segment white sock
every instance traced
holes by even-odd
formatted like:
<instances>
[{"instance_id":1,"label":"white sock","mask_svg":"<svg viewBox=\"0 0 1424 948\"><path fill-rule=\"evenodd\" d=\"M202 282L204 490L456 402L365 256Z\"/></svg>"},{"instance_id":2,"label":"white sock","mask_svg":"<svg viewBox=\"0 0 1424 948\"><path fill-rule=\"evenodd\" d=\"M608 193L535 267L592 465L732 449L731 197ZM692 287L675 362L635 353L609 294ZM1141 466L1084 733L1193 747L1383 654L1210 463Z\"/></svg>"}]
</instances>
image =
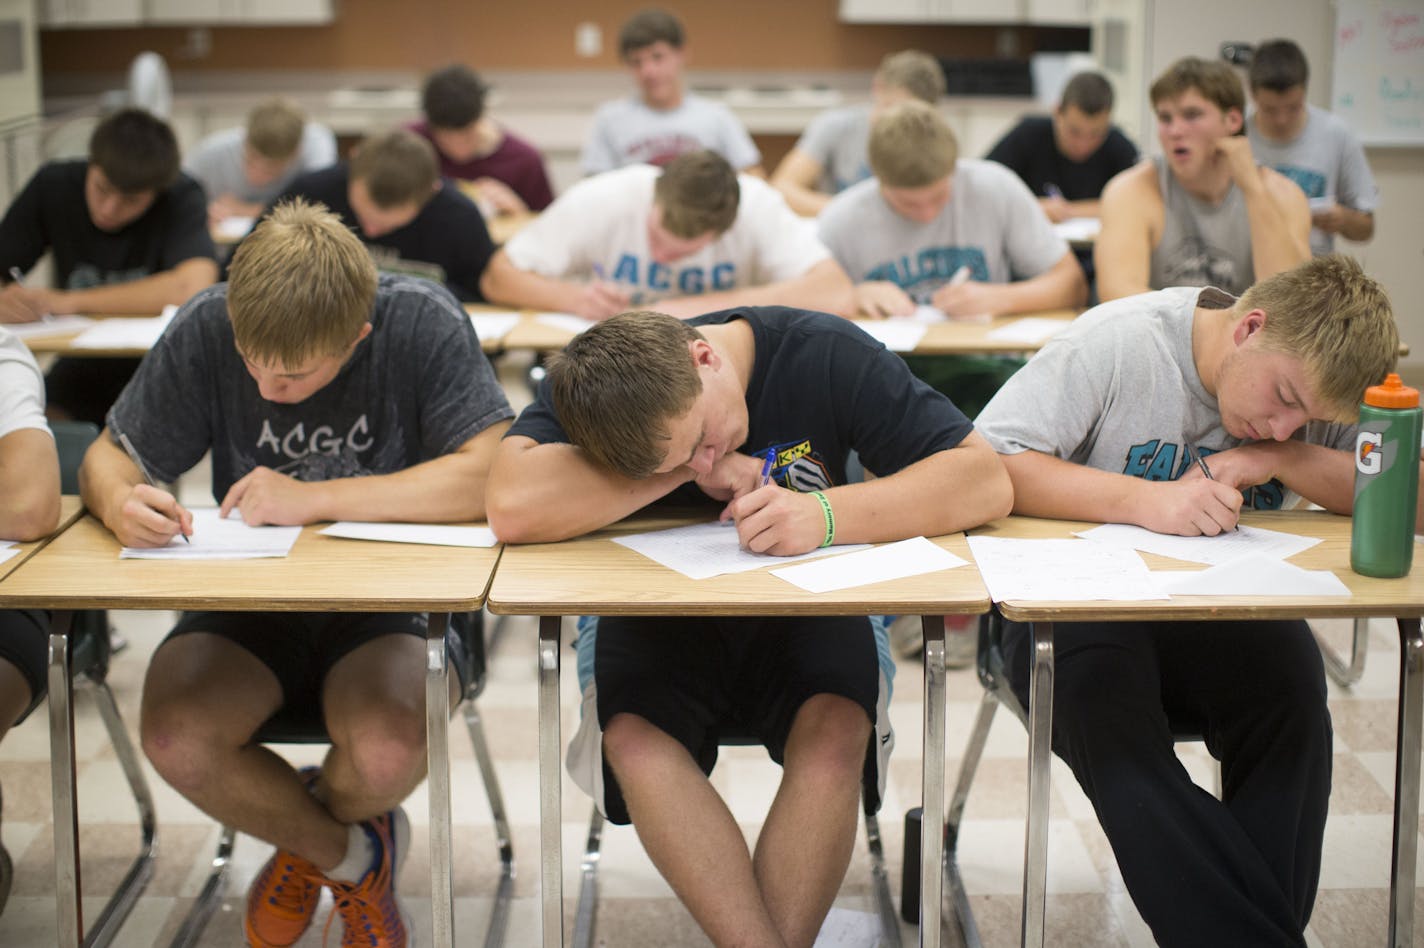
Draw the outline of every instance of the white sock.
<instances>
[{"instance_id":1,"label":"white sock","mask_svg":"<svg viewBox=\"0 0 1424 948\"><path fill-rule=\"evenodd\" d=\"M345 882L357 882L369 872L376 858L375 844L362 823L348 825L348 845L342 861L324 875L331 880Z\"/></svg>"}]
</instances>

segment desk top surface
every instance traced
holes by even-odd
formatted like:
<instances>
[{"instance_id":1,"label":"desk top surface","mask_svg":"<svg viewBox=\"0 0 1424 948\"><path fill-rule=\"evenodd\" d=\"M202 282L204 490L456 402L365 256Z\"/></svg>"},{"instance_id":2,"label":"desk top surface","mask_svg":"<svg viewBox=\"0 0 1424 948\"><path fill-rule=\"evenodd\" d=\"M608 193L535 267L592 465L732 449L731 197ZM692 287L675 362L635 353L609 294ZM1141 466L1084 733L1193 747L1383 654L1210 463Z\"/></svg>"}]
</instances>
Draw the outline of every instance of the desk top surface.
<instances>
[{"instance_id":1,"label":"desk top surface","mask_svg":"<svg viewBox=\"0 0 1424 948\"><path fill-rule=\"evenodd\" d=\"M488 597L491 612L521 615L659 615L663 614L743 616L764 615L977 614L987 611L989 598L976 570L969 566L820 594L807 592L769 573L783 562L774 561L762 569L694 581L612 541L611 537L678 526L707 519L688 515L641 515L584 537L557 543L506 547ZM970 560L963 533L933 539L939 546Z\"/></svg>"},{"instance_id":2,"label":"desk top surface","mask_svg":"<svg viewBox=\"0 0 1424 948\"><path fill-rule=\"evenodd\" d=\"M83 512L82 502L77 496L68 495L61 497L61 513L59 523L54 533L49 536L39 540L16 544L12 549L19 549L18 553L0 564L0 579L7 577L54 538L75 522Z\"/></svg>"},{"instance_id":3,"label":"desk top surface","mask_svg":"<svg viewBox=\"0 0 1424 948\"><path fill-rule=\"evenodd\" d=\"M187 561L120 560L118 541L96 518L86 514L0 583L0 601L8 605L49 608L198 609L244 611L470 611L482 605L500 548L468 548L349 540L319 535L322 524L305 527L287 558Z\"/></svg>"},{"instance_id":4,"label":"desk top surface","mask_svg":"<svg viewBox=\"0 0 1424 948\"><path fill-rule=\"evenodd\" d=\"M1212 619L1278 619L1311 617L1424 616L1424 569L1417 568L1405 578L1379 579L1356 574L1349 566L1351 519L1321 511L1262 512L1246 512L1241 522L1263 528L1320 538L1323 542L1290 558L1288 562L1306 569L1331 569L1351 591L1351 597L1193 596L1154 601L1031 602L1005 601L999 606L1008 619L1019 621L1078 621ZM1065 538L1094 524L1011 516L971 531L974 535L1025 538ZM1152 569L1202 569L1206 566L1144 553L1144 558Z\"/></svg>"}]
</instances>

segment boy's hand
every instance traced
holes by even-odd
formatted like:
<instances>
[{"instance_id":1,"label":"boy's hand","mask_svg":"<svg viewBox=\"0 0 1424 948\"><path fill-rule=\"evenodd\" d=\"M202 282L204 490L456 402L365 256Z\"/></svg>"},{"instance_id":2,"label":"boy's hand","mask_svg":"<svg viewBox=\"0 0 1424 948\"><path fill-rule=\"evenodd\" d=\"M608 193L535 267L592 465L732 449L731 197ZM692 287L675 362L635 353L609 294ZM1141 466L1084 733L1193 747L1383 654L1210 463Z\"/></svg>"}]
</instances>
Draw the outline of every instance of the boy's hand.
<instances>
[{"instance_id":1,"label":"boy's hand","mask_svg":"<svg viewBox=\"0 0 1424 948\"><path fill-rule=\"evenodd\" d=\"M321 518L315 506L317 485L302 482L266 467L259 466L232 485L223 500L220 509L220 516L226 518L233 509L239 510L243 521L250 526L273 525L305 525Z\"/></svg>"},{"instance_id":2,"label":"boy's hand","mask_svg":"<svg viewBox=\"0 0 1424 948\"><path fill-rule=\"evenodd\" d=\"M514 190L502 181L488 176L475 179L474 184L481 198L492 207L496 215L526 213L528 209L525 203Z\"/></svg>"},{"instance_id":3,"label":"boy's hand","mask_svg":"<svg viewBox=\"0 0 1424 948\"><path fill-rule=\"evenodd\" d=\"M1185 476L1179 480L1166 482L1144 482L1152 491L1139 525L1158 533L1186 536L1214 536L1236 527L1244 498L1239 490L1229 484L1204 478L1199 471L1195 478Z\"/></svg>"},{"instance_id":4,"label":"boy's hand","mask_svg":"<svg viewBox=\"0 0 1424 948\"><path fill-rule=\"evenodd\" d=\"M1215 143L1216 152L1227 164L1234 181L1243 191L1258 190L1262 187L1260 176L1250 145L1249 139L1243 135L1232 135L1219 138Z\"/></svg>"},{"instance_id":5,"label":"boy's hand","mask_svg":"<svg viewBox=\"0 0 1424 948\"><path fill-rule=\"evenodd\" d=\"M1052 223L1059 223L1073 216L1068 202L1062 196L1048 196L1037 199L1040 205Z\"/></svg>"},{"instance_id":6,"label":"boy's hand","mask_svg":"<svg viewBox=\"0 0 1424 948\"><path fill-rule=\"evenodd\" d=\"M603 320L625 311L629 308L629 297L614 285L600 281L595 281L580 287L572 310L574 314L590 320Z\"/></svg>"},{"instance_id":7,"label":"boy's hand","mask_svg":"<svg viewBox=\"0 0 1424 948\"><path fill-rule=\"evenodd\" d=\"M997 306L999 285L970 280L957 285L946 284L938 289L933 295L931 301L934 306L953 318L962 318L995 315Z\"/></svg>"},{"instance_id":8,"label":"boy's hand","mask_svg":"<svg viewBox=\"0 0 1424 948\"><path fill-rule=\"evenodd\" d=\"M1333 234L1340 233L1348 223L1349 216L1345 208L1337 203L1330 206L1311 210L1312 225L1327 233Z\"/></svg>"},{"instance_id":9,"label":"boy's hand","mask_svg":"<svg viewBox=\"0 0 1424 948\"><path fill-rule=\"evenodd\" d=\"M696 476L693 480L702 491L715 500L728 501L753 491L760 487L760 475L765 460L733 451L714 461L711 471ZM724 512L722 520L728 515Z\"/></svg>"},{"instance_id":10,"label":"boy's hand","mask_svg":"<svg viewBox=\"0 0 1424 948\"><path fill-rule=\"evenodd\" d=\"M1281 447L1277 442L1262 441L1249 443L1205 456L1204 460L1216 481L1239 490L1267 483L1276 475ZM1182 480L1205 478L1198 465L1191 465L1183 475Z\"/></svg>"},{"instance_id":11,"label":"boy's hand","mask_svg":"<svg viewBox=\"0 0 1424 948\"><path fill-rule=\"evenodd\" d=\"M735 521L741 546L753 552L787 556L809 552L819 547L825 536L825 520L818 500L810 495L784 489L774 484L769 484L737 498L727 505L722 515L723 519L730 517Z\"/></svg>"},{"instance_id":12,"label":"boy's hand","mask_svg":"<svg viewBox=\"0 0 1424 948\"><path fill-rule=\"evenodd\" d=\"M856 285L855 291L859 313L868 318L877 319L898 316L907 316L914 312L915 303L900 287L888 281L868 281Z\"/></svg>"},{"instance_id":13,"label":"boy's hand","mask_svg":"<svg viewBox=\"0 0 1424 948\"><path fill-rule=\"evenodd\" d=\"M11 283L0 290L0 323L24 323L38 321L50 312L48 296L44 291L23 286L18 283Z\"/></svg>"},{"instance_id":14,"label":"boy's hand","mask_svg":"<svg viewBox=\"0 0 1424 948\"><path fill-rule=\"evenodd\" d=\"M180 533L190 537L193 533L192 513L177 502L175 497L162 489L141 483L131 487L120 505L117 522L108 525L124 547L148 548L165 546Z\"/></svg>"}]
</instances>

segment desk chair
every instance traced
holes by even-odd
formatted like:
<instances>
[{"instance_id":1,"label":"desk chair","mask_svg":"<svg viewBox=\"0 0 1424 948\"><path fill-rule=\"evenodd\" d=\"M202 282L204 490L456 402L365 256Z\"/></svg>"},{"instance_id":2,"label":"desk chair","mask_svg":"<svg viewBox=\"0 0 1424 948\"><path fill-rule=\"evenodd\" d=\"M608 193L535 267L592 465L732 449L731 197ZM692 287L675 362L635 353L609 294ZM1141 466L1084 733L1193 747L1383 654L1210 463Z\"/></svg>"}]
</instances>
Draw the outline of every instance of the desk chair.
<instances>
[{"instance_id":1,"label":"desk chair","mask_svg":"<svg viewBox=\"0 0 1424 948\"><path fill-rule=\"evenodd\" d=\"M1350 655L1348 663L1341 658L1319 633L1312 630L1321 652L1326 672L1340 685L1349 688L1360 680L1364 670L1368 641L1368 618L1354 618L1353 623L1352 642Z\"/></svg>"},{"instance_id":2,"label":"desk chair","mask_svg":"<svg viewBox=\"0 0 1424 948\"><path fill-rule=\"evenodd\" d=\"M1003 620L996 608L980 618L977 662L976 667L984 692L964 755L954 790L947 809L944 846L947 884L954 906L965 948L983 948L957 861L957 841L969 790L981 759L997 706L1001 704L1010 710L1027 729L1029 716L1010 685L1002 651ZM1190 722L1175 723L1173 738L1179 740L1201 740L1202 728ZM1046 880L1046 865L1037 867L1028 877ZM1221 797L1219 766L1215 774L1215 796ZM1042 901L1044 892L1029 895Z\"/></svg>"},{"instance_id":3,"label":"desk chair","mask_svg":"<svg viewBox=\"0 0 1424 948\"><path fill-rule=\"evenodd\" d=\"M51 650L59 643L67 643L67 653L62 658L52 654L48 684L51 729L67 729L70 718L70 681L92 694L139 812L140 850L118 888L83 939L84 946L108 946L152 877L156 855L156 826L155 809L137 753L106 680L111 653L109 625L106 612L91 610L73 612L57 611L52 614ZM64 421L51 423L60 460L62 493L78 494L78 468L86 450L99 433L97 426L87 422ZM63 830L61 814L74 813L74 799L58 799L53 800L56 828Z\"/></svg>"},{"instance_id":4,"label":"desk chair","mask_svg":"<svg viewBox=\"0 0 1424 948\"><path fill-rule=\"evenodd\" d=\"M513 888L514 863L510 830L500 790L476 701L485 686L486 670L484 634L481 612L451 616L462 645L466 687L463 694L464 716L490 805L501 867L485 942L487 948L503 945ZM221 901L225 891L236 831L224 825L209 875L194 905L171 943L171 948L189 948L198 944L205 927ZM262 743L318 744L330 742L319 716L308 713L310 709L283 709L260 728L254 739ZM442 755L442 759L429 761L431 771L441 768L448 770L449 760Z\"/></svg>"},{"instance_id":5,"label":"desk chair","mask_svg":"<svg viewBox=\"0 0 1424 948\"><path fill-rule=\"evenodd\" d=\"M592 947L597 911L598 871L602 833L605 821L595 805L592 812L584 856L581 865L581 881L572 948L588 948ZM884 948L901 948L900 929L890 891L878 821L875 811L863 795L865 825L871 864L872 885L874 889L877 913L880 919L882 931L880 945ZM760 740L748 734L723 733L719 739L720 746L761 746Z\"/></svg>"}]
</instances>

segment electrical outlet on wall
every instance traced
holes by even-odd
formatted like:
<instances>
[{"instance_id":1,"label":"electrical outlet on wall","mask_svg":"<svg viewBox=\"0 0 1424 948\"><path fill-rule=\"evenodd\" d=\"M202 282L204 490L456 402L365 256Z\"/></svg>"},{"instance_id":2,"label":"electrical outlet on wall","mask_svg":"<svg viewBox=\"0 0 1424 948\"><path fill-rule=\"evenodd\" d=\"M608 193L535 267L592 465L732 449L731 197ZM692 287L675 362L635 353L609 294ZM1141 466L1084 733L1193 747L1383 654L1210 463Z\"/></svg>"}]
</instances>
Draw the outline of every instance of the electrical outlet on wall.
<instances>
[{"instance_id":1,"label":"electrical outlet on wall","mask_svg":"<svg viewBox=\"0 0 1424 948\"><path fill-rule=\"evenodd\" d=\"M602 49L602 32L600 26L594 22L585 21L578 24L575 30L575 46L576 54L581 57L590 58L600 56Z\"/></svg>"}]
</instances>

